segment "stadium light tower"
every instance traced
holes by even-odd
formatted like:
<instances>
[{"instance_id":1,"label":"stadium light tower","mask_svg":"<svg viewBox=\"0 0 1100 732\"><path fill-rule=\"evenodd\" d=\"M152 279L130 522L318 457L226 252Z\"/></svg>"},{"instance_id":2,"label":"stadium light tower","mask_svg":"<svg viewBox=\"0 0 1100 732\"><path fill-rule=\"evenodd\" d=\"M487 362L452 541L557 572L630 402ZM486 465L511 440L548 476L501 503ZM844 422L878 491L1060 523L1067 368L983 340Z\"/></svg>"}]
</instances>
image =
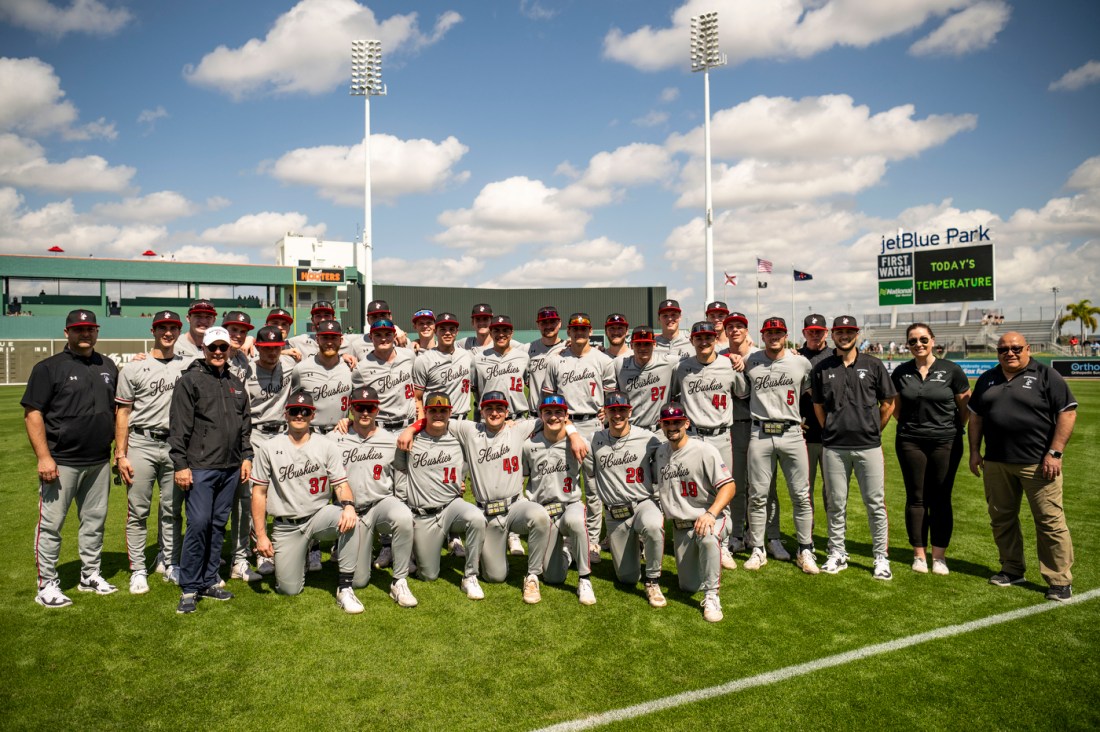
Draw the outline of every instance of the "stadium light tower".
<instances>
[{"instance_id":1,"label":"stadium light tower","mask_svg":"<svg viewBox=\"0 0 1100 732\"><path fill-rule=\"evenodd\" d=\"M690 51L692 72L702 71L704 78L704 109L705 173L704 177L705 195L705 266L706 273L705 294L706 303L714 300L713 216L711 186L710 94L709 89L709 69L726 65L728 57L719 51L718 30L718 12L709 12L691 18L691 30Z\"/></svg>"},{"instance_id":2,"label":"stadium light tower","mask_svg":"<svg viewBox=\"0 0 1100 732\"><path fill-rule=\"evenodd\" d=\"M365 107L365 128L363 144L364 160L364 226L362 240L364 251L363 273L364 285L361 309L365 310L366 303L373 299L373 248L371 211L372 207L371 188L370 135L370 97L375 96L382 96L387 94L386 86L381 82L381 42L377 40L352 40L352 71L350 95L364 97ZM354 249L357 270L359 266L358 258L359 244ZM365 327L365 313L359 313Z\"/></svg>"}]
</instances>

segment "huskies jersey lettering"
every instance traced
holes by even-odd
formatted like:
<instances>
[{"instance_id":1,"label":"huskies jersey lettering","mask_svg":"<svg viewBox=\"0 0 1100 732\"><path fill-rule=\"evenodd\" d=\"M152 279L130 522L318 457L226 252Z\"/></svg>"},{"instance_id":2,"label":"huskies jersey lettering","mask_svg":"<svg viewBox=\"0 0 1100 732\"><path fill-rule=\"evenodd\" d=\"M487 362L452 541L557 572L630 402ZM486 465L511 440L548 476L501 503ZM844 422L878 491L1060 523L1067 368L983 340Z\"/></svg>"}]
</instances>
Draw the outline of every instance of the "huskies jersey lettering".
<instances>
[{"instance_id":1,"label":"huskies jersey lettering","mask_svg":"<svg viewBox=\"0 0 1100 732\"><path fill-rule=\"evenodd\" d=\"M503 427L495 434L490 434L483 423L450 420L449 432L457 438L462 446L472 479L472 488L476 500L483 503L490 500L511 498L519 495L523 487L523 471L522 462L523 444L539 422L535 419L521 419Z\"/></svg>"},{"instance_id":2,"label":"huskies jersey lettering","mask_svg":"<svg viewBox=\"0 0 1100 732\"><path fill-rule=\"evenodd\" d=\"M717 356L708 364L702 364L696 356L681 360L674 373L672 388L673 398L683 405L693 426L710 429L731 425L733 421L734 400L746 396L747 388L743 374L736 372L728 358Z\"/></svg>"},{"instance_id":3,"label":"huskies jersey lettering","mask_svg":"<svg viewBox=\"0 0 1100 732\"><path fill-rule=\"evenodd\" d=\"M592 463L598 497L606 506L640 501L656 496L652 462L657 449L662 443L655 433L633 425L625 436L618 438L613 437L608 429L598 431L593 438L589 455L586 460Z\"/></svg>"},{"instance_id":4,"label":"huskies jersey lettering","mask_svg":"<svg viewBox=\"0 0 1100 732\"><path fill-rule=\"evenodd\" d=\"M544 393L556 393L564 396L571 415L595 415L603 406L604 392L615 390L616 382L613 359L595 348L591 348L581 356L575 355L572 350L563 350L558 358L551 361L548 371L548 378L543 389Z\"/></svg>"},{"instance_id":5,"label":"huskies jersey lettering","mask_svg":"<svg viewBox=\"0 0 1100 732\"><path fill-rule=\"evenodd\" d=\"M643 367L633 356L615 361L617 388L627 394L632 408L630 424L651 428L658 424L661 408L671 400L671 386L675 369L680 360L678 356L656 353Z\"/></svg>"},{"instance_id":6,"label":"huskies jersey lettering","mask_svg":"<svg viewBox=\"0 0 1100 732\"><path fill-rule=\"evenodd\" d=\"M431 509L444 507L463 494L465 467L462 446L454 435L447 433L437 438L422 431L415 436L409 451L397 451L394 463L395 469L408 474L408 493L405 500L409 506L422 509Z\"/></svg>"},{"instance_id":7,"label":"huskies jersey lettering","mask_svg":"<svg viewBox=\"0 0 1100 732\"><path fill-rule=\"evenodd\" d=\"M301 446L295 446L287 435L281 434L262 444L257 452L251 479L254 484L268 487L267 510L269 515L285 518L307 518L330 503L334 487L346 482L346 474L337 450L331 441L315 435Z\"/></svg>"},{"instance_id":8,"label":"huskies jersey lettering","mask_svg":"<svg viewBox=\"0 0 1100 732\"><path fill-rule=\"evenodd\" d=\"M392 360L382 362L374 352L360 360L354 374L354 386L371 386L379 395L379 412L377 418L378 422L391 422L414 419L416 414L415 392L413 382L413 370L415 355L411 349L394 347Z\"/></svg>"},{"instance_id":9,"label":"huskies jersey lettering","mask_svg":"<svg viewBox=\"0 0 1100 732\"><path fill-rule=\"evenodd\" d=\"M315 355L297 364L293 370L291 384L292 390L302 388L312 395L316 409L313 426L329 428L333 427L346 414L353 385L353 373L343 361L338 359L332 368L325 367Z\"/></svg>"},{"instance_id":10,"label":"huskies jersey lettering","mask_svg":"<svg viewBox=\"0 0 1100 732\"><path fill-rule=\"evenodd\" d=\"M701 440L689 439L684 447L677 450L668 443L662 443L655 452L654 467L658 490L665 515L670 519L695 520L709 508L721 487L733 481L729 467L723 463L717 448Z\"/></svg>"},{"instance_id":11,"label":"huskies jersey lettering","mask_svg":"<svg viewBox=\"0 0 1100 732\"><path fill-rule=\"evenodd\" d=\"M528 345L527 349L529 360L527 373L528 403L529 408L532 413L537 413L539 404L548 376L548 368L551 360L559 356L564 347L564 341L560 341L550 346L543 345L541 339L535 341Z\"/></svg>"},{"instance_id":12,"label":"huskies jersey lettering","mask_svg":"<svg viewBox=\"0 0 1100 732\"><path fill-rule=\"evenodd\" d=\"M395 455L397 451L396 436L377 426L372 435L364 440L353 428L343 435L333 431L326 437L334 446L347 474L357 507L364 508L388 496L395 495L394 466Z\"/></svg>"},{"instance_id":13,"label":"huskies jersey lettering","mask_svg":"<svg viewBox=\"0 0 1100 732\"><path fill-rule=\"evenodd\" d=\"M544 432L539 432L524 442L522 450L523 472L528 478L527 491L531 500L543 504L551 502L573 503L580 500L579 480L581 465L572 454L568 436L564 436L556 442L551 443Z\"/></svg>"},{"instance_id":14,"label":"huskies jersey lettering","mask_svg":"<svg viewBox=\"0 0 1100 732\"><path fill-rule=\"evenodd\" d=\"M295 361L289 356L281 356L272 371L262 367L258 361L253 363L250 376L245 383L246 390L249 396L251 408L251 418L253 427L283 423L285 403L290 391L290 387L293 371L296 365Z\"/></svg>"},{"instance_id":15,"label":"huskies jersey lettering","mask_svg":"<svg viewBox=\"0 0 1100 732\"><path fill-rule=\"evenodd\" d=\"M167 430L169 426L169 415L173 390L184 369L190 362L177 354L166 363L154 358L150 352L144 361L131 361L120 372L116 394L116 403L132 407L129 423L129 427L150 430Z\"/></svg>"},{"instance_id":16,"label":"huskies jersey lettering","mask_svg":"<svg viewBox=\"0 0 1100 732\"><path fill-rule=\"evenodd\" d=\"M782 420L793 422L801 422L800 405L801 395L810 389L810 375L812 368L808 359L787 349L779 359L771 360L762 349L751 354L746 358L744 371L750 390L750 410L753 418L760 420Z\"/></svg>"},{"instance_id":17,"label":"huskies jersey lettering","mask_svg":"<svg viewBox=\"0 0 1100 732\"><path fill-rule=\"evenodd\" d=\"M414 387L424 393L442 391L449 396L451 404L454 405L453 414L465 414L469 411L471 387L473 376L473 357L469 351L455 348L452 354L448 354L436 349L419 352L413 364L412 376Z\"/></svg>"},{"instance_id":18,"label":"huskies jersey lettering","mask_svg":"<svg viewBox=\"0 0 1100 732\"><path fill-rule=\"evenodd\" d=\"M524 393L524 386L526 381L529 359L527 352L521 348L512 348L504 355L491 347L476 353L474 364L478 393L483 394L490 391L500 391L507 395L509 403L509 410L512 414L528 411L527 399Z\"/></svg>"}]
</instances>

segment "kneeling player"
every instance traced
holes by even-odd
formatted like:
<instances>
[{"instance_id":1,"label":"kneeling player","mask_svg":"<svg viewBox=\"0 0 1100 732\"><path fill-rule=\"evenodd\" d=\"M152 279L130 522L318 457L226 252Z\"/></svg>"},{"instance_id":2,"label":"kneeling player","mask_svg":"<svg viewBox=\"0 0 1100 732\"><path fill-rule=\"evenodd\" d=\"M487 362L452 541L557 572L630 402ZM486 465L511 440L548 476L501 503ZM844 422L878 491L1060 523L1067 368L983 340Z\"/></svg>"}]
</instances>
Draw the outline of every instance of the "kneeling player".
<instances>
[{"instance_id":1,"label":"kneeling player","mask_svg":"<svg viewBox=\"0 0 1100 732\"><path fill-rule=\"evenodd\" d=\"M286 411L288 433L277 435L260 447L251 478L254 486L251 506L257 554L275 558L276 590L282 594L297 595L303 590L309 541L316 538L336 539L340 554L340 569L336 595L338 604L348 613L361 613L364 607L355 596L352 586L355 553L348 545L356 539L357 515L338 450L332 442L322 438L312 438L310 428L315 409L311 394L300 390L289 396ZM272 537L267 536L266 519L269 512L274 518ZM334 490L340 502L339 507L330 503Z\"/></svg>"},{"instance_id":2,"label":"kneeling player","mask_svg":"<svg viewBox=\"0 0 1100 732\"><path fill-rule=\"evenodd\" d=\"M729 533L723 511L735 494L735 484L717 449L711 444L688 438L689 421L685 411L679 403L673 402L661 410L661 426L667 440L655 453L654 464L662 505L666 515L674 524L674 553L681 590L694 593L702 589L705 594L702 604L704 620L718 623L723 617L718 591L721 567L721 544Z\"/></svg>"}]
</instances>

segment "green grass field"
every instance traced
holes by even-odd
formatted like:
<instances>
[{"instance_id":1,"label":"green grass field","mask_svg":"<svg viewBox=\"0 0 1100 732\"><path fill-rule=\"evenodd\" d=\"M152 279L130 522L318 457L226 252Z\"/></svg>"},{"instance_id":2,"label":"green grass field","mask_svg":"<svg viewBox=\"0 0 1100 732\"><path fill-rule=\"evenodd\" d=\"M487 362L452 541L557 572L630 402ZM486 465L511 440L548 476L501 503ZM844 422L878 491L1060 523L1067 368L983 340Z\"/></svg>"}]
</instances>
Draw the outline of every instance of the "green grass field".
<instances>
[{"instance_id":1,"label":"green grass field","mask_svg":"<svg viewBox=\"0 0 1100 732\"><path fill-rule=\"evenodd\" d=\"M202 604L194 616L175 615L178 590L154 577L149 595L129 596L124 543L125 492L113 487L103 563L104 573L121 591L105 598L79 593L75 509L66 525L61 560L62 586L75 601L71 608L50 612L35 604L33 536L37 513L35 465L23 428L19 387L0 388L0 495L0 626L5 630L0 660L0 727L14 729L183 728L275 729L529 729L715 685L930 630L1045 602L1034 555L1034 534L1026 504L1023 512L1029 567L1026 586L998 589L985 582L998 568L980 482L962 466L955 487L956 530L948 555L952 573L947 577L912 574L903 521L904 492L892 448L892 425L886 443L893 582L871 580L868 527L856 489L849 503L849 570L839 575L804 576L791 564L772 561L759 572L725 571L721 592L726 620L714 625L703 622L696 597L676 592L673 561L666 554L664 582L670 606L651 610L640 591L615 587L609 560L595 566L596 607L580 607L575 597L575 571L564 588L544 587L542 604L526 607L520 597L521 558L513 558L513 576L506 585L485 584L486 600L470 602L459 591L459 561L445 556L443 577L435 583L409 582L421 606L403 611L388 598L389 571L375 572L371 586L359 592L368 612L347 617L334 604L335 567L308 576L306 591L297 598L277 596L270 579L249 586L233 580L234 602ZM1100 662L1100 603L1095 600L620 723L621 729L1095 729L1100 727ZM1095 454L1100 428L1100 383L1074 383L1081 413L1065 461L1065 505L1076 549L1075 589L1078 594L1100 586L1100 485ZM784 537L792 545L789 505L781 486ZM818 502L817 548L825 546L824 515Z\"/></svg>"}]
</instances>

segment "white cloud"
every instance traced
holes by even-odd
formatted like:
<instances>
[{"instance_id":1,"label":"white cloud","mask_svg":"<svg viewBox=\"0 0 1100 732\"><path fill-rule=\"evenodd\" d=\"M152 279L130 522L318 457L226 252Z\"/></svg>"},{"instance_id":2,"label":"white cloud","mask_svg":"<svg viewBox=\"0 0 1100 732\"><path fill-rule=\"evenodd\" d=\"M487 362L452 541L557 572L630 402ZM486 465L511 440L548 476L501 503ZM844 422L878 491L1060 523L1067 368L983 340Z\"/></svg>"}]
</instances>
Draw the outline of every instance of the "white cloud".
<instances>
[{"instance_id":1,"label":"white cloud","mask_svg":"<svg viewBox=\"0 0 1100 732\"><path fill-rule=\"evenodd\" d=\"M395 284L420 285L425 284L425 273L438 272L446 281L446 286L458 286L467 282L469 277L483 269L485 261L473 256L463 256L459 258L434 258L418 260L409 260L393 257L378 258L373 260L373 276L375 281ZM438 285L441 279L437 277L434 281Z\"/></svg>"},{"instance_id":2,"label":"white cloud","mask_svg":"<svg viewBox=\"0 0 1100 732\"><path fill-rule=\"evenodd\" d=\"M402 140L391 135L375 134L371 136L371 164L372 196L381 202L393 201L400 196L439 190L449 185L463 182L468 178L469 172L455 172L454 167L469 149L452 136L438 143L424 139ZM294 149L261 169L284 183L316 187L320 196L344 205L363 205L363 145L350 146L325 146Z\"/></svg>"},{"instance_id":3,"label":"white cloud","mask_svg":"<svg viewBox=\"0 0 1100 732\"><path fill-rule=\"evenodd\" d=\"M665 111L651 110L644 115L633 120L633 124L643 127L654 127L663 125L669 120L669 114Z\"/></svg>"},{"instance_id":4,"label":"white cloud","mask_svg":"<svg viewBox=\"0 0 1100 732\"><path fill-rule=\"evenodd\" d=\"M680 94L680 90L675 87L667 87L661 90L659 99L663 103L669 103L679 98Z\"/></svg>"},{"instance_id":5,"label":"white cloud","mask_svg":"<svg viewBox=\"0 0 1100 732\"><path fill-rule=\"evenodd\" d=\"M16 131L33 136L56 133L69 140L84 140L95 138L115 139L117 135L114 125L102 119L77 127L78 111L72 103L63 99L65 93L52 66L36 58L0 58L0 130Z\"/></svg>"},{"instance_id":6,"label":"white cloud","mask_svg":"<svg viewBox=\"0 0 1100 732\"><path fill-rule=\"evenodd\" d=\"M235 252L224 252L212 246L185 245L174 249L167 249L159 252L164 258L182 262L201 263L236 264L249 264L250 260L248 255ZM207 292L206 287L203 294Z\"/></svg>"},{"instance_id":7,"label":"white cloud","mask_svg":"<svg viewBox=\"0 0 1100 732\"><path fill-rule=\"evenodd\" d=\"M109 8L97 0L73 0L70 6L62 11L47 0L5 0L0 6L0 20L46 35L61 37L69 33L83 33L106 36L116 33L132 19L132 14L125 8Z\"/></svg>"},{"instance_id":8,"label":"white cloud","mask_svg":"<svg viewBox=\"0 0 1100 732\"><path fill-rule=\"evenodd\" d=\"M543 287L566 286L582 281L589 287L604 287L625 285L630 274L644 270L645 262L643 255L634 246L628 246L601 237L564 246L548 247L542 251L543 257L530 260L506 273L492 278L477 287L517 288L535 286Z\"/></svg>"},{"instance_id":9,"label":"white cloud","mask_svg":"<svg viewBox=\"0 0 1100 732\"><path fill-rule=\"evenodd\" d=\"M0 185L6 184L58 193L85 192L124 192L128 187L136 169L128 166L111 166L100 156L75 157L60 163L51 163L45 157L44 149L38 143L7 133L0 135Z\"/></svg>"},{"instance_id":10,"label":"white cloud","mask_svg":"<svg viewBox=\"0 0 1100 732\"><path fill-rule=\"evenodd\" d=\"M712 198L715 207L720 208L758 203L782 203L811 200L838 195L853 195L878 183L886 173L886 160L880 156L868 156L861 158L839 158L832 160L790 161L744 160L733 166L718 164L712 166L713 176ZM703 171L702 160L696 159L682 171L680 186L682 193L675 205L682 207L700 207L704 206Z\"/></svg>"},{"instance_id":11,"label":"white cloud","mask_svg":"<svg viewBox=\"0 0 1100 732\"><path fill-rule=\"evenodd\" d=\"M1074 91L1095 83L1100 82L1100 61L1090 60L1080 67L1067 72L1059 79L1049 84L1048 91Z\"/></svg>"},{"instance_id":12,"label":"white cloud","mask_svg":"<svg viewBox=\"0 0 1100 732\"><path fill-rule=\"evenodd\" d=\"M675 175L677 167L668 152L660 146L642 143L633 143L609 152L599 152L591 158L585 170L576 175L576 181L561 192L558 200L563 204L579 208L589 208L605 205L621 198L626 187L641 185L665 181ZM563 168L560 164L558 169L567 172L572 168Z\"/></svg>"},{"instance_id":13,"label":"white cloud","mask_svg":"<svg viewBox=\"0 0 1100 732\"><path fill-rule=\"evenodd\" d=\"M292 231L304 236L323 237L326 230L326 224L309 225L307 215L296 212L279 213L275 212L261 212L240 217L236 221L207 229L199 235L199 239L207 243L247 247L274 247L275 243L288 232Z\"/></svg>"},{"instance_id":14,"label":"white cloud","mask_svg":"<svg viewBox=\"0 0 1100 732\"><path fill-rule=\"evenodd\" d=\"M232 203L229 199L219 196L208 197L205 203L207 210L211 211L215 211L223 209L230 205Z\"/></svg>"},{"instance_id":15,"label":"white cloud","mask_svg":"<svg viewBox=\"0 0 1100 732\"><path fill-rule=\"evenodd\" d=\"M171 191L160 191L140 197L130 197L117 202L100 203L92 207L92 212L102 219L114 221L126 221L152 223L163 223L192 215L200 210L199 206L177 192Z\"/></svg>"},{"instance_id":16,"label":"white cloud","mask_svg":"<svg viewBox=\"0 0 1100 732\"><path fill-rule=\"evenodd\" d=\"M933 32L913 44L908 51L915 56L934 55L959 56L988 48L995 40L997 35L1006 25L1012 12L1007 4L1001 0L983 0L950 16Z\"/></svg>"},{"instance_id":17,"label":"white cloud","mask_svg":"<svg viewBox=\"0 0 1100 732\"><path fill-rule=\"evenodd\" d=\"M558 11L544 7L538 0L520 0L520 14L529 19L539 21L553 19L558 13Z\"/></svg>"},{"instance_id":18,"label":"white cloud","mask_svg":"<svg viewBox=\"0 0 1100 732\"><path fill-rule=\"evenodd\" d=\"M138 124L145 125L145 134L149 134L154 130L156 121L160 119L167 118L169 115L163 106L159 105L153 109L146 109L142 110L137 119Z\"/></svg>"},{"instance_id":19,"label":"white cloud","mask_svg":"<svg viewBox=\"0 0 1100 732\"><path fill-rule=\"evenodd\" d=\"M419 29L417 13L394 15L379 23L371 9L353 0L301 0L298 4L279 17L263 39L253 38L238 48L232 49L223 45L204 56L196 66L187 65L182 73L189 82L225 93L236 99L255 94L321 94L350 81L350 42L354 39L376 39L382 41L383 65L390 63L394 54L412 54L439 41L451 28L463 19L457 12L447 11L438 17L432 30L426 34Z\"/></svg>"}]
</instances>

